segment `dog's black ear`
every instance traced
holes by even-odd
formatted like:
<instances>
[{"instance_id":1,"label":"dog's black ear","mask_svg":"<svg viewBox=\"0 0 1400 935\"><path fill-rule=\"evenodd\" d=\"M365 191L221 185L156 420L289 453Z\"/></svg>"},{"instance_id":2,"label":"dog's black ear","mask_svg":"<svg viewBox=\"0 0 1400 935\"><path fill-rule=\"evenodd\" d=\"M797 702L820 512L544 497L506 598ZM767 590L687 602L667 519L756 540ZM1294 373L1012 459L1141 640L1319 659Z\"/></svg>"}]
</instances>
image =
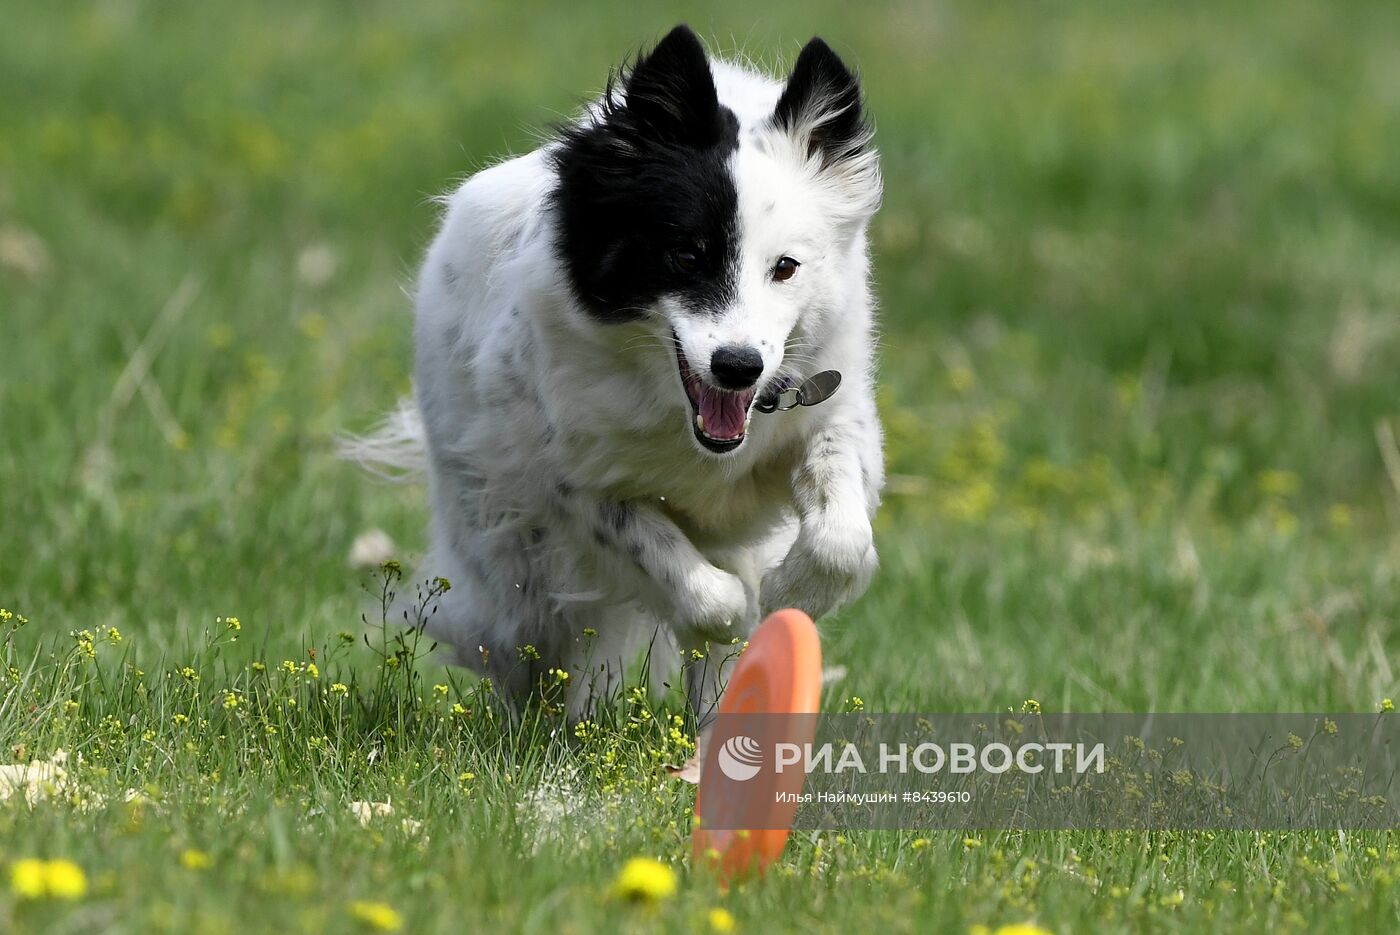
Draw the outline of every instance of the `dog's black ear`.
<instances>
[{"instance_id":1,"label":"dog's black ear","mask_svg":"<svg viewBox=\"0 0 1400 935\"><path fill-rule=\"evenodd\" d=\"M775 109L774 122L780 128L806 142L809 157L819 160L826 167L859 157L866 150L871 138L871 130L864 117L861 91L857 77L822 39L813 37L801 51Z\"/></svg>"},{"instance_id":2,"label":"dog's black ear","mask_svg":"<svg viewBox=\"0 0 1400 935\"><path fill-rule=\"evenodd\" d=\"M627 120L635 131L655 142L699 146L711 145L719 140L725 129L713 78L705 51L697 35L687 25L675 26L648 54L641 57L625 78L625 111Z\"/></svg>"}]
</instances>

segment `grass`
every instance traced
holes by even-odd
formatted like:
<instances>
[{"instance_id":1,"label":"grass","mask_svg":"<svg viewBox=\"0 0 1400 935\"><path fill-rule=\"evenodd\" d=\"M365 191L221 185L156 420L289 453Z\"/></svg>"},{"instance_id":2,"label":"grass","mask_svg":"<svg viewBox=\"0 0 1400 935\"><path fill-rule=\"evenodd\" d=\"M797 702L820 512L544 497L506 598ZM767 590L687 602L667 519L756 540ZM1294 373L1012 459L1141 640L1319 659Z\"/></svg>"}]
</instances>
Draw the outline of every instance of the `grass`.
<instances>
[{"instance_id":1,"label":"grass","mask_svg":"<svg viewBox=\"0 0 1400 935\"><path fill-rule=\"evenodd\" d=\"M723 907L740 929L955 931L1034 920L1051 931L1390 930L1400 922L1400 841L1390 834L858 833L803 836L770 879L725 893L687 867L689 789L663 780L658 765L686 753L678 702L625 699L570 744L548 711L506 732L475 681L397 648L356 642L368 598L344 557L358 532L380 526L411 551L421 543L421 492L373 483L333 457L333 433L365 428L408 386L407 281L434 224L429 196L500 153L525 151L548 121L572 109L619 55L685 17L726 48L773 61L820 32L862 65L884 155L888 198L873 230L884 318L882 397L892 481L877 529L884 565L865 599L824 626L828 661L848 668L826 706L859 696L868 710L993 710L1035 698L1048 710L1370 710L1399 690L1400 468L1385 469L1400 422L1400 69L1394 4L968 4L717 3L709 11L440 2L162 5L117 0L14 9L0 38L0 509L0 604L30 621L1 623L0 762L70 752L71 785L35 808L0 804L0 932L65 932L447 930L705 930ZM629 856L655 856L681 874L676 896L639 907L609 897L610 884ZM87 880L80 899L28 898L9 879L24 858L72 860ZM390 800L395 812L361 827L348 803Z\"/></svg>"}]
</instances>

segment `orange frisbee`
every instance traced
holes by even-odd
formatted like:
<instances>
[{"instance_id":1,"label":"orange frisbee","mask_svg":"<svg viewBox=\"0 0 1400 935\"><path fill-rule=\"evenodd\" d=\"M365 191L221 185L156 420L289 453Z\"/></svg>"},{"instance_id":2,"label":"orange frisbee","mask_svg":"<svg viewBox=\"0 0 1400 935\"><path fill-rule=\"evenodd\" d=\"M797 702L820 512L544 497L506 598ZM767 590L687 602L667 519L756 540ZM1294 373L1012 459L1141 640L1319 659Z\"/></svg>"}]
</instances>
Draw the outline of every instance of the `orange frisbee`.
<instances>
[{"instance_id":1,"label":"orange frisbee","mask_svg":"<svg viewBox=\"0 0 1400 935\"><path fill-rule=\"evenodd\" d=\"M785 609L772 613L756 630L737 660L720 703L704 758L695 809L693 865L712 867L726 880L764 871L783 851L797 807L795 799L806 777L802 770L773 771L760 768L762 752L776 740L800 744L812 742L820 700L822 668L820 642L814 622L801 610Z\"/></svg>"}]
</instances>

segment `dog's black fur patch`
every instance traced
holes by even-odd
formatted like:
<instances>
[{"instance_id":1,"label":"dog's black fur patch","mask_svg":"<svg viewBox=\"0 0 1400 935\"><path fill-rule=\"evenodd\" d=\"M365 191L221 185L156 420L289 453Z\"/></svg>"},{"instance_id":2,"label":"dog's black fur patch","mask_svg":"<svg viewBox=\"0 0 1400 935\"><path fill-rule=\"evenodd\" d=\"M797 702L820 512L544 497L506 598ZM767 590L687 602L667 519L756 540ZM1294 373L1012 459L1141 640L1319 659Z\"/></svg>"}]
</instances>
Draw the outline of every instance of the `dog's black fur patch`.
<instances>
[{"instance_id":1,"label":"dog's black fur patch","mask_svg":"<svg viewBox=\"0 0 1400 935\"><path fill-rule=\"evenodd\" d=\"M598 115L563 131L553 158L559 181L552 197L560 219L557 245L579 301L599 320L614 323L638 320L661 295L675 295L696 311L718 311L734 299L738 260L737 191L726 162L738 146L738 120L732 111L720 105L705 51L695 33L684 25L676 27L651 51L610 79ZM675 256L680 251L696 255L691 269L682 269Z\"/></svg>"}]
</instances>

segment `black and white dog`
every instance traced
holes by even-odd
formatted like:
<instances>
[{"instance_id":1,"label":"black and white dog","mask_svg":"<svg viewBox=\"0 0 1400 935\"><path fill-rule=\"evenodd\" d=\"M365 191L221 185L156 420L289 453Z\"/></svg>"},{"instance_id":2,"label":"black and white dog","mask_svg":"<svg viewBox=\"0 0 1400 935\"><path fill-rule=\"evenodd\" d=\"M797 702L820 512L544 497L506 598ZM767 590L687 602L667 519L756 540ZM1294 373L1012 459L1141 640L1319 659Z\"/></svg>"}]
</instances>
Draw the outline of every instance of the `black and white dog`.
<instances>
[{"instance_id":1,"label":"black and white dog","mask_svg":"<svg viewBox=\"0 0 1400 935\"><path fill-rule=\"evenodd\" d=\"M721 691L723 663L769 610L792 606L818 617L863 592L877 563L870 526L883 482L881 439L873 391L873 309L866 228L881 199L881 177L857 79L820 38L805 45L785 83L708 56L694 33L682 25L610 81L605 95L543 147L476 173L446 199L446 216L420 273L416 320L416 400L358 452L364 459L397 462L408 448L426 451L432 546L419 575L451 581L428 632L520 701L551 668L565 671L575 717L615 687L623 664L659 634L681 654L690 702L703 715Z\"/></svg>"}]
</instances>

